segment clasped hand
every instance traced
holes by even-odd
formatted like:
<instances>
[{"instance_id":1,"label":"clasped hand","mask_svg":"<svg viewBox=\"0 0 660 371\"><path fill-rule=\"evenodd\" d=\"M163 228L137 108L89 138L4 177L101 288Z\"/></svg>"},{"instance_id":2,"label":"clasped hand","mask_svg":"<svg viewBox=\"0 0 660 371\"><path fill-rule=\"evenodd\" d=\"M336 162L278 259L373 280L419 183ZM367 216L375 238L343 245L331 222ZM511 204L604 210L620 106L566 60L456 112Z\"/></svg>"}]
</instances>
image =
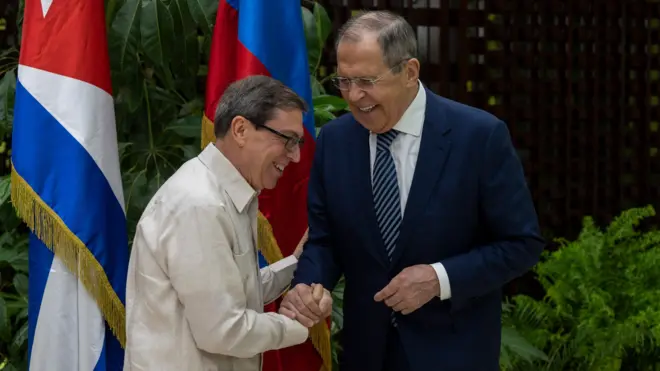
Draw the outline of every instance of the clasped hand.
<instances>
[{"instance_id":1,"label":"clasped hand","mask_svg":"<svg viewBox=\"0 0 660 371\"><path fill-rule=\"evenodd\" d=\"M332 310L332 298L329 291L319 284L312 284L311 286L304 284L297 284L294 288L290 289L283 299L280 306L279 313L297 321L308 328L313 326L330 315Z\"/></svg>"}]
</instances>

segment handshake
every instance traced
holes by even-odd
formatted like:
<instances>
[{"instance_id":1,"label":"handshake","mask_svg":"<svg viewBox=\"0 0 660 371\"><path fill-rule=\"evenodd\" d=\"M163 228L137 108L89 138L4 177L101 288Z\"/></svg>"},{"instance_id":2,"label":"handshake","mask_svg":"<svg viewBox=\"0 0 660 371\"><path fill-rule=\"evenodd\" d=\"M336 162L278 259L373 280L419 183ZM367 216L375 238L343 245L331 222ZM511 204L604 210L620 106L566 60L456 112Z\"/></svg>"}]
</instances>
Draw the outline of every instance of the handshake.
<instances>
[{"instance_id":1,"label":"handshake","mask_svg":"<svg viewBox=\"0 0 660 371\"><path fill-rule=\"evenodd\" d=\"M312 284L311 286L301 283L290 289L283 299L280 306L279 313L299 322L305 327L310 328L316 324L330 316L332 309L332 298L330 292L320 284Z\"/></svg>"}]
</instances>

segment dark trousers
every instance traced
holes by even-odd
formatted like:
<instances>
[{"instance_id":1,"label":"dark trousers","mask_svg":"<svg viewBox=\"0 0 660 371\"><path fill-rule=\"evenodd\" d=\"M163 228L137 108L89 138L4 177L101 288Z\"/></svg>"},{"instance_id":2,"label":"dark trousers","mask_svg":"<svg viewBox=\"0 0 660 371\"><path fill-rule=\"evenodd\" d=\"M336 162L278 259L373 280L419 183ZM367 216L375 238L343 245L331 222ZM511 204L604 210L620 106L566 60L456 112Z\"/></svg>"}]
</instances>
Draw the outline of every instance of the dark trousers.
<instances>
[{"instance_id":1,"label":"dark trousers","mask_svg":"<svg viewBox=\"0 0 660 371\"><path fill-rule=\"evenodd\" d=\"M397 329L391 326L388 336L386 353L383 371L410 371L410 367L408 363L407 357Z\"/></svg>"}]
</instances>

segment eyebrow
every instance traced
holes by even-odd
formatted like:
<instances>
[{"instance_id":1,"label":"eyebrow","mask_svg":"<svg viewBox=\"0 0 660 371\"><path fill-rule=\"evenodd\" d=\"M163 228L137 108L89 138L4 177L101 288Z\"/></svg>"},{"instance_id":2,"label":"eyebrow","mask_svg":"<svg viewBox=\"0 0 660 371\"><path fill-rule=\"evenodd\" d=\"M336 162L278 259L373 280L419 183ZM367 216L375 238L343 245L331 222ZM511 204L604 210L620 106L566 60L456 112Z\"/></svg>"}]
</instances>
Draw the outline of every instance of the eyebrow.
<instances>
[{"instance_id":1,"label":"eyebrow","mask_svg":"<svg viewBox=\"0 0 660 371\"><path fill-rule=\"evenodd\" d=\"M367 75L351 77L346 76L337 74L336 76L341 78L354 79L372 79L377 78L377 75L370 75L372 76Z\"/></svg>"}]
</instances>

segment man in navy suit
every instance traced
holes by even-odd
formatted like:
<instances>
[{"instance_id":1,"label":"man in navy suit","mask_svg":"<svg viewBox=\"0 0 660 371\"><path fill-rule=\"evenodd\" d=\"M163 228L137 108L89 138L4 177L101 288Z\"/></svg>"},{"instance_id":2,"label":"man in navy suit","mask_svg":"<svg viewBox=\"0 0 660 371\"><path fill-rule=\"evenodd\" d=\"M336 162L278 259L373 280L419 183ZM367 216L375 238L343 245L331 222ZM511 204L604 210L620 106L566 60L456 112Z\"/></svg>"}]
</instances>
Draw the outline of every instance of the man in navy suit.
<instances>
[{"instance_id":1,"label":"man in navy suit","mask_svg":"<svg viewBox=\"0 0 660 371\"><path fill-rule=\"evenodd\" d=\"M537 262L544 245L524 174L505 123L487 112L440 97L424 87L418 80L420 67L415 36L411 26L401 17L381 11L364 13L351 19L339 32L337 44L337 75L335 82L352 111L325 125L319 135L309 186L309 237L298 264L291 290L283 300L281 312L302 321L315 322L330 314L321 312L313 297L311 284L320 284L331 291L343 274L345 278L341 371L497 371L500 350L502 286L526 272Z\"/></svg>"}]
</instances>

